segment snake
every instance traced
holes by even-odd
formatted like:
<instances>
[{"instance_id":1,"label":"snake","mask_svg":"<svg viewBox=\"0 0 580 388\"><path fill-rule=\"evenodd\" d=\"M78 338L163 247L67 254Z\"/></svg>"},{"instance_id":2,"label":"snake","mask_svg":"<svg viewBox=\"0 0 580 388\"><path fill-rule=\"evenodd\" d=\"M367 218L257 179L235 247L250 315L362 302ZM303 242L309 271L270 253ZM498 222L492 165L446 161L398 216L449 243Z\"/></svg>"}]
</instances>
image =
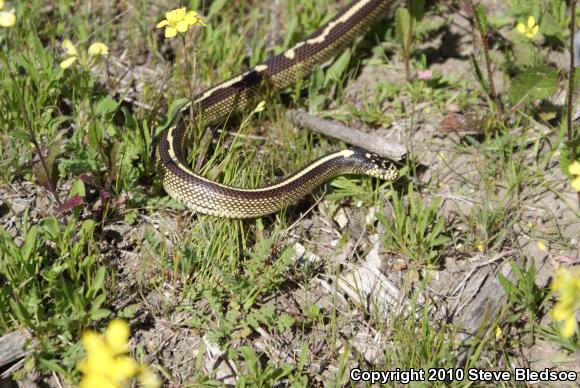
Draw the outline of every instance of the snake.
<instances>
[{"instance_id":1,"label":"snake","mask_svg":"<svg viewBox=\"0 0 580 388\"><path fill-rule=\"evenodd\" d=\"M186 122L186 117L191 117L204 125L214 125L224 120L234 111L245 109L263 90L265 85L273 90L281 90L309 75L314 67L330 60L370 26L378 18L385 13L392 0L355 0L343 8L323 26L290 48L258 65L210 88L195 96L180 109L160 138L157 149L157 165L164 190L173 198L193 211L217 217L239 219L260 217L277 212L297 202L325 182L340 175L366 175L392 182L398 177L398 170L393 162L376 154L360 148L353 147L330 153L312 162L291 175L264 187L252 188L231 187L208 179L194 172L187 163L189 141L191 133Z\"/></svg>"}]
</instances>

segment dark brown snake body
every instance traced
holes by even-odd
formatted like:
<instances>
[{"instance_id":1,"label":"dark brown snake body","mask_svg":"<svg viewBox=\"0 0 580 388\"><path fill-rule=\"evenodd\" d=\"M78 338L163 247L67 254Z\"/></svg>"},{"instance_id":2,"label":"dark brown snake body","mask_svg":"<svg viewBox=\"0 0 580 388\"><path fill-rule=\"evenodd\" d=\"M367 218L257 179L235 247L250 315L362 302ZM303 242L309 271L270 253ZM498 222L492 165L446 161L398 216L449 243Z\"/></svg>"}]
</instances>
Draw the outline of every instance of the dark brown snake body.
<instances>
[{"instance_id":1,"label":"dark brown snake body","mask_svg":"<svg viewBox=\"0 0 580 388\"><path fill-rule=\"evenodd\" d=\"M343 9L324 26L288 50L245 72L205 91L184 106L160 140L157 156L164 188L171 196L195 211L220 217L235 218L257 217L275 212L299 200L319 185L336 176L346 174L364 174L387 180L395 180L398 174L397 170L391 162L367 151L359 149L347 149L327 155L313 162L297 172L272 185L253 189L234 188L207 179L193 172L186 164L188 128L184 119L191 113L197 118L208 124L223 120L234 111L246 107L249 102L254 101L264 84L277 90L285 88L308 75L316 65L326 62L363 32L369 25L385 12L392 0L358 0Z\"/></svg>"}]
</instances>

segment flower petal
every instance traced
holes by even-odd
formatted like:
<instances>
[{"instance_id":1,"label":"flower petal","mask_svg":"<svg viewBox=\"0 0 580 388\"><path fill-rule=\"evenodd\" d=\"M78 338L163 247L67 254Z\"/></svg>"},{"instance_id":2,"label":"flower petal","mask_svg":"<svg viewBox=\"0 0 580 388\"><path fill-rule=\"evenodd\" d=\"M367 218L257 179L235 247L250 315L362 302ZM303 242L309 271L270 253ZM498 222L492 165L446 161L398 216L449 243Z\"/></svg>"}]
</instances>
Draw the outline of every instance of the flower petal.
<instances>
[{"instance_id":1,"label":"flower petal","mask_svg":"<svg viewBox=\"0 0 580 388\"><path fill-rule=\"evenodd\" d=\"M569 317L572 312L567 308L561 304L557 304L552 310L552 318L557 321L561 321L565 320Z\"/></svg>"},{"instance_id":2,"label":"flower petal","mask_svg":"<svg viewBox=\"0 0 580 388\"><path fill-rule=\"evenodd\" d=\"M566 320L563 327L561 332L563 337L565 338L569 338L573 335L576 330L577 325L577 321L573 315L566 319Z\"/></svg>"},{"instance_id":3,"label":"flower petal","mask_svg":"<svg viewBox=\"0 0 580 388\"><path fill-rule=\"evenodd\" d=\"M516 30L522 34L525 34L526 32L526 28L524 24L522 23L518 23L516 28L518 29Z\"/></svg>"},{"instance_id":4,"label":"flower petal","mask_svg":"<svg viewBox=\"0 0 580 388\"><path fill-rule=\"evenodd\" d=\"M181 8L175 9L166 13L166 18L171 24L171 22L176 23L182 20L183 20L184 17L186 13L186 9L187 8L183 7Z\"/></svg>"},{"instance_id":5,"label":"flower petal","mask_svg":"<svg viewBox=\"0 0 580 388\"><path fill-rule=\"evenodd\" d=\"M136 362L131 358L127 356L122 357L117 357L115 360L114 367L109 370L107 374L112 380L117 382L121 382L127 379L136 375L138 371L138 366Z\"/></svg>"},{"instance_id":6,"label":"flower petal","mask_svg":"<svg viewBox=\"0 0 580 388\"><path fill-rule=\"evenodd\" d=\"M168 20L163 20L161 21L157 24L156 24L155 28L161 28L165 26L169 25L169 24Z\"/></svg>"},{"instance_id":7,"label":"flower petal","mask_svg":"<svg viewBox=\"0 0 580 388\"><path fill-rule=\"evenodd\" d=\"M68 39L64 39L62 42L62 46L63 46L67 55L72 56L78 57L78 52L74 44Z\"/></svg>"},{"instance_id":8,"label":"flower petal","mask_svg":"<svg viewBox=\"0 0 580 388\"><path fill-rule=\"evenodd\" d=\"M532 36L530 37L532 37L536 36L539 31L539 26L537 25L535 25L531 30L530 32Z\"/></svg>"},{"instance_id":9,"label":"flower petal","mask_svg":"<svg viewBox=\"0 0 580 388\"><path fill-rule=\"evenodd\" d=\"M573 188L578 192L580 192L580 176L578 176L578 177L572 180L571 184L572 188Z\"/></svg>"},{"instance_id":10,"label":"flower petal","mask_svg":"<svg viewBox=\"0 0 580 388\"><path fill-rule=\"evenodd\" d=\"M106 330L105 335L105 339L107 344L114 354L119 354L128 352L128 344L130 333L130 329L127 323L121 320L112 320Z\"/></svg>"},{"instance_id":11,"label":"flower petal","mask_svg":"<svg viewBox=\"0 0 580 388\"><path fill-rule=\"evenodd\" d=\"M77 59L77 57L75 56L71 56L61 62L59 66L63 69L69 68L72 64L74 64Z\"/></svg>"},{"instance_id":12,"label":"flower petal","mask_svg":"<svg viewBox=\"0 0 580 388\"><path fill-rule=\"evenodd\" d=\"M97 387L102 388L117 388L119 385L114 383L105 377L100 375L91 374L91 375L84 376L80 383L79 388L93 388Z\"/></svg>"},{"instance_id":13,"label":"flower petal","mask_svg":"<svg viewBox=\"0 0 580 388\"><path fill-rule=\"evenodd\" d=\"M535 19L533 16L529 16L527 21L527 25L528 29L532 29L535 25L536 24Z\"/></svg>"},{"instance_id":14,"label":"flower petal","mask_svg":"<svg viewBox=\"0 0 580 388\"><path fill-rule=\"evenodd\" d=\"M182 33L187 31L189 26L188 27L188 23L185 21L184 20L177 22L177 23L175 27L177 31L182 32Z\"/></svg>"},{"instance_id":15,"label":"flower petal","mask_svg":"<svg viewBox=\"0 0 580 388\"><path fill-rule=\"evenodd\" d=\"M184 19L189 25L194 25L199 23L197 22L201 19L196 15L198 15L197 12L193 11L190 11L189 13L188 11Z\"/></svg>"},{"instance_id":16,"label":"flower petal","mask_svg":"<svg viewBox=\"0 0 580 388\"><path fill-rule=\"evenodd\" d=\"M568 168L568 172L572 175L580 175L580 161L575 161L569 165Z\"/></svg>"},{"instance_id":17,"label":"flower petal","mask_svg":"<svg viewBox=\"0 0 580 388\"><path fill-rule=\"evenodd\" d=\"M5 27L11 27L15 25L16 21L16 17L14 13L12 12L8 12L0 11L0 26Z\"/></svg>"},{"instance_id":18,"label":"flower petal","mask_svg":"<svg viewBox=\"0 0 580 388\"><path fill-rule=\"evenodd\" d=\"M91 56L105 56L109 54L108 48L104 43L100 42L94 42L88 49L88 54Z\"/></svg>"},{"instance_id":19,"label":"flower petal","mask_svg":"<svg viewBox=\"0 0 580 388\"><path fill-rule=\"evenodd\" d=\"M4 6L4 0L0 0L0 11Z\"/></svg>"},{"instance_id":20,"label":"flower petal","mask_svg":"<svg viewBox=\"0 0 580 388\"><path fill-rule=\"evenodd\" d=\"M141 384L144 388L157 388L161 386L161 381L159 377L149 369L147 368L142 370L138 377Z\"/></svg>"},{"instance_id":21,"label":"flower petal","mask_svg":"<svg viewBox=\"0 0 580 388\"><path fill-rule=\"evenodd\" d=\"M165 37L168 38L172 38L176 36L177 32L177 30L175 28L171 27L167 27L165 31Z\"/></svg>"}]
</instances>

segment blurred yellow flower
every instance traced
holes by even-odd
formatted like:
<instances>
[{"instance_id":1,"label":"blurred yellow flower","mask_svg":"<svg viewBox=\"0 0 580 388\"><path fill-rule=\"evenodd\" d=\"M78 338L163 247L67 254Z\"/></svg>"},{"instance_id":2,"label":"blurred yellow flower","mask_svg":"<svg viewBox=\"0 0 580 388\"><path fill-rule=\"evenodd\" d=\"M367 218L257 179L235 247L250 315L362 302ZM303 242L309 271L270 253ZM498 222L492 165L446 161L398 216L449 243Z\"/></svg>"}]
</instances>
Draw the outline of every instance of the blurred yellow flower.
<instances>
[{"instance_id":1,"label":"blurred yellow flower","mask_svg":"<svg viewBox=\"0 0 580 388\"><path fill-rule=\"evenodd\" d=\"M495 338L498 340L502 338L503 337L503 333L502 329L498 326L497 325L495 332Z\"/></svg>"},{"instance_id":2,"label":"blurred yellow flower","mask_svg":"<svg viewBox=\"0 0 580 388\"><path fill-rule=\"evenodd\" d=\"M129 350L128 346L130 331L127 323L120 320L113 320L109 324L103 336L91 331L84 332L81 341L86 353L85 357L77 366L83 375L80 385L81 388L118 388L126 380L138 376L143 387L160 387L160 380L147 368L140 365L127 354Z\"/></svg>"},{"instance_id":3,"label":"blurred yellow flower","mask_svg":"<svg viewBox=\"0 0 580 388\"><path fill-rule=\"evenodd\" d=\"M537 247L542 251L546 253L548 253L548 250L544 242L542 241L538 241L537 243Z\"/></svg>"},{"instance_id":4,"label":"blurred yellow flower","mask_svg":"<svg viewBox=\"0 0 580 388\"><path fill-rule=\"evenodd\" d=\"M569 165L568 170L569 174L573 176L572 180L571 185L577 192L580 192L580 161L575 161Z\"/></svg>"},{"instance_id":5,"label":"blurred yellow flower","mask_svg":"<svg viewBox=\"0 0 580 388\"><path fill-rule=\"evenodd\" d=\"M156 26L156 28L161 28L165 27L165 38L172 38L176 36L178 32L183 33L187 32L190 26L197 25L207 26L196 11L187 11L186 7L182 7L173 10L166 13L166 19L159 22Z\"/></svg>"},{"instance_id":6,"label":"blurred yellow flower","mask_svg":"<svg viewBox=\"0 0 580 388\"><path fill-rule=\"evenodd\" d=\"M62 41L62 45L65 51L67 58L65 58L60 64L61 69L65 69L69 67L73 64L79 59L79 55L78 51L73 43L69 39L65 39Z\"/></svg>"},{"instance_id":7,"label":"blurred yellow flower","mask_svg":"<svg viewBox=\"0 0 580 388\"><path fill-rule=\"evenodd\" d=\"M485 247L484 242L478 239L475 243L475 247L476 247L478 251L483 252Z\"/></svg>"},{"instance_id":8,"label":"blurred yellow flower","mask_svg":"<svg viewBox=\"0 0 580 388\"><path fill-rule=\"evenodd\" d=\"M98 42L91 44L86 52L83 50L79 51L69 39L65 39L61 42L65 52L65 59L60 62L60 67L65 70L77 62L85 69L92 67L97 64L102 57L109 55L109 49L104 43Z\"/></svg>"},{"instance_id":9,"label":"blurred yellow flower","mask_svg":"<svg viewBox=\"0 0 580 388\"><path fill-rule=\"evenodd\" d=\"M0 0L0 26L8 28L14 26L16 22L15 10L13 9L6 11L1 11L4 7L4 1Z\"/></svg>"},{"instance_id":10,"label":"blurred yellow flower","mask_svg":"<svg viewBox=\"0 0 580 388\"><path fill-rule=\"evenodd\" d=\"M551 287L553 291L558 293L558 300L552 311L552 318L557 321L563 322L561 333L564 338L570 338L576 331L578 323L576 319L576 310L580 309L580 268L559 268L556 272Z\"/></svg>"},{"instance_id":11,"label":"blurred yellow flower","mask_svg":"<svg viewBox=\"0 0 580 388\"><path fill-rule=\"evenodd\" d=\"M522 23L518 23L516 27L518 32L526 36L527 38L532 39L536 36L539 30L539 26L537 25L534 17L533 16L529 16L527 22L527 26Z\"/></svg>"},{"instance_id":12,"label":"blurred yellow flower","mask_svg":"<svg viewBox=\"0 0 580 388\"><path fill-rule=\"evenodd\" d=\"M103 43L99 42L95 42L89 46L88 51L89 56L105 56L109 54L108 47Z\"/></svg>"}]
</instances>

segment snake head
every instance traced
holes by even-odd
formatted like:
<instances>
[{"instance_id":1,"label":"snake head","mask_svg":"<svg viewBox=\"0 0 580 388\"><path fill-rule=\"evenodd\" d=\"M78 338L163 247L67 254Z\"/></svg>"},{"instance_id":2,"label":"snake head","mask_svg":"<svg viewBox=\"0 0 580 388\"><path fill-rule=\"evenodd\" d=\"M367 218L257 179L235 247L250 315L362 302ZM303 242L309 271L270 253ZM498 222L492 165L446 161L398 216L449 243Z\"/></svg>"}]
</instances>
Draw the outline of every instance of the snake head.
<instances>
[{"instance_id":1,"label":"snake head","mask_svg":"<svg viewBox=\"0 0 580 388\"><path fill-rule=\"evenodd\" d=\"M355 148L352 155L350 156L356 163L357 170L362 174L389 181L393 181L398 178L399 172L394 162L369 151L363 149Z\"/></svg>"}]
</instances>

